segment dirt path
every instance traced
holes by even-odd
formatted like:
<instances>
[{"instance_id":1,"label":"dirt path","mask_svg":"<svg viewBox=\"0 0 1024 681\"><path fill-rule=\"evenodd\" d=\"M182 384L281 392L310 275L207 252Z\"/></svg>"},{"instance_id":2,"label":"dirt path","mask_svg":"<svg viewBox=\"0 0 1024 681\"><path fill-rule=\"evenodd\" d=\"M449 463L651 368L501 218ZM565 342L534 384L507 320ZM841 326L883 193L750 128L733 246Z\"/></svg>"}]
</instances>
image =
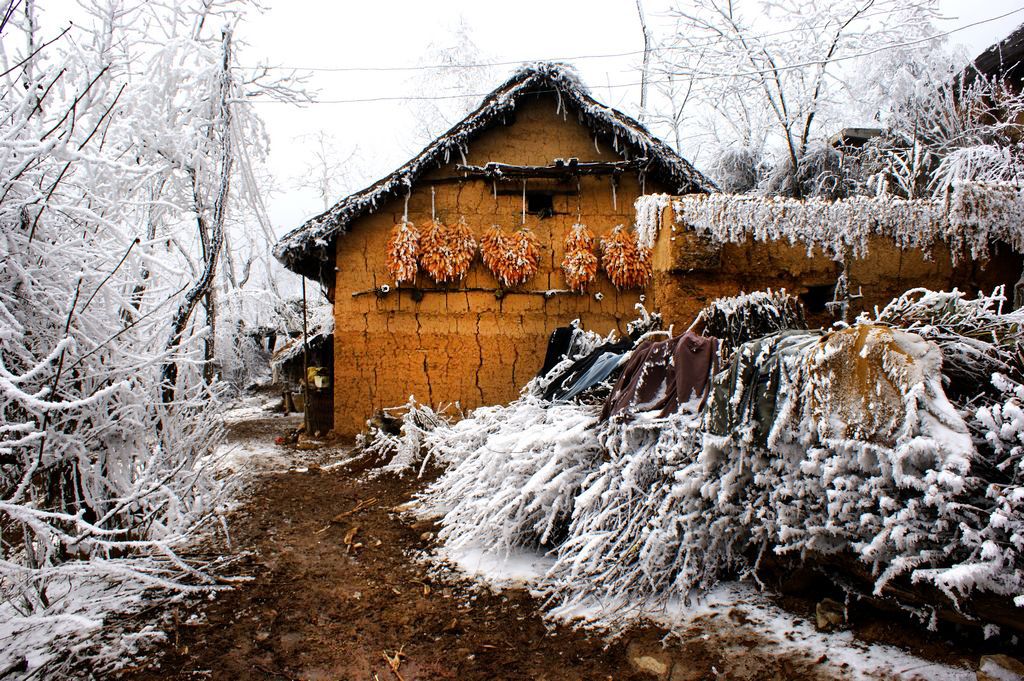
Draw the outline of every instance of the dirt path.
<instances>
[{"instance_id":1,"label":"dirt path","mask_svg":"<svg viewBox=\"0 0 1024 681\"><path fill-rule=\"evenodd\" d=\"M249 501L234 514L232 528L234 547L251 552L241 568L253 581L177 614L164 648L149 667L122 676L133 679L306 679L310 680L517 679L673 679L677 681L723 678L752 679L807 679L834 678L815 661L759 652L756 640L718 641L699 635L671 644L671 657L661 653L660 640L666 633L652 629L636 632L609 645L598 636L543 622L538 603L524 591L508 590L496 595L466 583L437 583L430 578L427 566L410 554L429 546L435 528L428 523L416 523L391 510L410 499L417 482L386 477L368 480L360 464L324 470L315 465L260 476ZM245 436L270 439L281 430L282 419L246 423ZM394 659L397 650L400 664L395 672L384 656Z\"/></svg>"}]
</instances>

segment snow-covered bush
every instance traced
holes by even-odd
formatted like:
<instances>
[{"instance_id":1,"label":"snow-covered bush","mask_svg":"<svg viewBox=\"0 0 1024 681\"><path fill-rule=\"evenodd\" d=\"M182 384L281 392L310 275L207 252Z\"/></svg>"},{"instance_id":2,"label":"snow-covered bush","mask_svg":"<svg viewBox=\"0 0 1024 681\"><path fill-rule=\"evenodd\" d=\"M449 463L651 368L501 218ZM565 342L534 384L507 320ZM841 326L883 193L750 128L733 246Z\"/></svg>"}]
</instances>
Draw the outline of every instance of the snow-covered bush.
<instances>
[{"instance_id":1,"label":"snow-covered bush","mask_svg":"<svg viewBox=\"0 0 1024 681\"><path fill-rule=\"evenodd\" d=\"M15 660L10 656L32 654L31 672L44 665L56 677L77 659L64 650L68 645L87 657L96 651L81 640L96 636L108 612L140 607L145 590L187 591L215 581L179 556L200 532L216 526L220 487L202 462L221 437L215 388L204 383L199 372L186 368L202 364L202 348L192 338L183 342L178 361L186 362L172 405L160 400L161 366L171 359L165 345L168 331L166 298L135 307L129 297L136 282L134 244L116 225L79 225L64 216L80 214L80 200L62 193L63 211L41 216L34 228L23 220L22 195L14 190L0 205L0 336L0 523L5 537L0 572L4 605L0 607L0 625L12 635L0 667ZM116 650L106 650L97 665L120 663ZM39 158L43 172L60 161L43 156Z\"/></svg>"},{"instance_id":2,"label":"snow-covered bush","mask_svg":"<svg viewBox=\"0 0 1024 681\"><path fill-rule=\"evenodd\" d=\"M761 183L769 169L758 150L749 147L737 146L728 146L719 150L712 159L706 170L718 186L724 192L730 194L741 194L751 192Z\"/></svg>"},{"instance_id":3,"label":"snow-covered bush","mask_svg":"<svg viewBox=\"0 0 1024 681\"><path fill-rule=\"evenodd\" d=\"M866 102L874 102L874 111L864 111L883 131L860 148L845 148L844 153L856 168L855 192L869 195L887 194L904 198L942 197L960 183L1018 182L1021 174L1021 139L1024 99L1011 83L998 78L990 78L978 72L962 49L929 45L929 49L890 50L873 58L856 76L861 86L850 89Z\"/></svg>"},{"instance_id":4,"label":"snow-covered bush","mask_svg":"<svg viewBox=\"0 0 1024 681\"><path fill-rule=\"evenodd\" d=\"M403 407L385 409L382 415L386 418L393 418L389 412L402 411L398 433L390 432L385 424L378 424L371 421L367 432L359 436L357 443L365 452L379 458L386 462L377 469L377 473L393 473L402 475L418 467L420 475L430 462L433 452L429 438L434 431L449 425L449 419L426 405L419 405L412 395L409 400ZM439 461L434 462L443 465L451 462L447 457L441 456Z\"/></svg>"},{"instance_id":5,"label":"snow-covered bush","mask_svg":"<svg viewBox=\"0 0 1024 681\"><path fill-rule=\"evenodd\" d=\"M848 176L843 157L834 147L826 143L822 142L809 145L797 159L795 167L791 159L785 158L773 168L758 187L758 192L763 195L802 198L818 198L826 200L833 200L846 197L850 191L851 180Z\"/></svg>"},{"instance_id":6,"label":"snow-covered bush","mask_svg":"<svg viewBox=\"0 0 1024 681\"><path fill-rule=\"evenodd\" d=\"M1021 565L1024 561L1024 385L997 373L992 382L1004 395L999 402L978 409L974 416L984 429L984 436L992 451L991 462L996 470L990 469L979 487L984 490L984 500L971 515L974 522L964 530L963 542L972 552L962 571L935 574L933 578L947 588L963 592L977 585L988 587L994 583L1002 585L1002 592L1013 596L1017 607L1024 607L1024 577L1021 573Z\"/></svg>"},{"instance_id":7,"label":"snow-covered bush","mask_svg":"<svg viewBox=\"0 0 1024 681\"><path fill-rule=\"evenodd\" d=\"M568 537L558 548L557 559L544 586L553 604L569 609L593 599L610 606L605 616L614 618L616 609L634 608L659 595L670 597L677 574L701 569L690 550L704 551L708 544L680 530L685 525L705 534L714 532L700 508L692 518L677 503L672 491L677 480L694 479L690 474L699 466L692 455L700 449L700 419L688 414L677 414L664 419L640 418L602 428L599 437L606 452L603 463L587 477L575 502Z\"/></svg>"},{"instance_id":8,"label":"snow-covered bush","mask_svg":"<svg viewBox=\"0 0 1024 681\"><path fill-rule=\"evenodd\" d=\"M953 376L978 376L996 366L1019 376L1020 321L1015 313L1002 313L997 295L967 301L961 294L914 291L848 329L825 333L788 330L743 342L716 377L703 413L637 414L630 420L597 421L597 405L549 405L531 393L508 405L478 410L458 424L439 427L424 437L433 448L443 441L449 466L421 496L424 512L442 517L441 538L451 547L487 549L506 553L525 547L553 552L556 561L540 587L560 612L602 604L604 622L611 623L636 608L681 597L730 576L756 575L760 558L768 552L806 561L834 553L859 562L874 576L877 595L896 579L935 586L968 617L979 617L969 599L980 592L1023 600L1024 580L1021 477L1024 446L1024 389L1020 380L996 374L983 407L958 397L952 404L942 386ZM934 612L917 604L914 611L927 618ZM891 327L899 321L918 333ZM717 306L723 315L736 304Z\"/></svg>"},{"instance_id":9,"label":"snow-covered bush","mask_svg":"<svg viewBox=\"0 0 1024 681\"><path fill-rule=\"evenodd\" d=\"M912 289L892 301L874 315L876 322L912 331L937 344L943 352L943 370L946 391L958 403L969 404L986 395L1001 396L1004 390L993 383L993 375L998 374L1024 378L1024 311L1003 309L1008 306L1003 288L999 287L990 295L980 294L972 300L960 291L937 292L922 288ZM866 314L861 314L862 322L871 318Z\"/></svg>"},{"instance_id":10,"label":"snow-covered bush","mask_svg":"<svg viewBox=\"0 0 1024 681\"><path fill-rule=\"evenodd\" d=\"M555 404L527 395L503 409L476 414L462 427L434 434L435 448L460 449L464 456L423 493L428 514L443 516L441 538L454 548L473 546L506 553L516 548L551 548L563 539L576 496L584 479L600 460L601 452L595 432L599 408L589 405Z\"/></svg>"},{"instance_id":11,"label":"snow-covered bush","mask_svg":"<svg viewBox=\"0 0 1024 681\"><path fill-rule=\"evenodd\" d=\"M787 293L785 289L777 291L758 291L753 293L715 299L699 313L703 326L703 334L719 339L720 362L727 361L735 349L745 342L788 329L800 329L806 327L802 305L797 298Z\"/></svg>"},{"instance_id":12,"label":"snow-covered bush","mask_svg":"<svg viewBox=\"0 0 1024 681\"><path fill-rule=\"evenodd\" d=\"M824 166L831 177L820 185L812 167L827 159L810 149L844 126L873 119L879 108L893 99L888 72L871 79L878 63L899 45L901 61L918 61L919 56L936 51L935 7L929 4L879 0L868 5L850 0L720 2L716 0L689 0L671 3L668 13L676 22L660 49L653 50L654 69L662 74L657 90L665 99L656 98L650 106L657 122L665 121L691 155L699 155L709 138L720 146L751 150L751 158L772 157L778 172L776 186L788 196L812 196L806 191L836 192L834 166ZM726 191L742 191L750 179L752 163L737 156L736 163L711 171ZM694 123L679 131L687 116L685 109L701 111ZM762 26L773 26L767 35Z\"/></svg>"},{"instance_id":13,"label":"snow-covered bush","mask_svg":"<svg viewBox=\"0 0 1024 681\"><path fill-rule=\"evenodd\" d=\"M937 344L944 354L943 371L947 391L971 432L976 452L958 509L962 533L958 538L959 564L953 569L920 571L919 578L935 582L940 588L958 594L980 587L1021 600L1024 583L1021 567L1024 562L1024 474L1022 448L1024 433L1024 412L1020 411L1024 392L1024 311L1004 311L1005 299L1002 289L970 299L958 291L940 293L916 288L893 301L878 314L879 321L908 328Z\"/></svg>"}]
</instances>

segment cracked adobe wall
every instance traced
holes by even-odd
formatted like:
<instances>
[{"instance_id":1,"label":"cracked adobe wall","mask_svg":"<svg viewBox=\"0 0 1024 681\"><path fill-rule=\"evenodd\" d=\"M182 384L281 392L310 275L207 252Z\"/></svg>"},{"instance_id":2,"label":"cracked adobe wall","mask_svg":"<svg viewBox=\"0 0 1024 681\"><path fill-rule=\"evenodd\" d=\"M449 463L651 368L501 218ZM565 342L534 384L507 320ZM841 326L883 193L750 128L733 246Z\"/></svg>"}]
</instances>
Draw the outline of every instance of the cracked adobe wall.
<instances>
[{"instance_id":1,"label":"cracked adobe wall","mask_svg":"<svg viewBox=\"0 0 1024 681\"><path fill-rule=\"evenodd\" d=\"M419 303L406 292L393 292L385 298L351 294L391 282L384 265L386 244L395 223L402 219L403 200L385 203L376 213L355 221L350 232L339 237L336 251L334 387L335 431L346 436L359 432L376 409L404 404L410 396L434 406L458 402L463 409L510 401L541 366L551 330L579 317L586 328L605 334L614 328L624 333L626 323L633 319L641 291L617 292L601 272L589 295L559 295L551 298L511 293L499 301L492 292L426 293ZM613 196L611 178L598 176L575 181L529 180L527 190L555 190L553 217L542 219L527 214L526 222L541 242L541 267L537 275L520 289L532 291L566 288L560 269L563 235L578 218L600 238L618 224L633 224L633 200L643 192L665 192L665 188L648 182L643 188L637 176L621 176ZM614 161L623 158L605 141L598 142L571 112L558 112L554 95L539 95L520 102L513 120L485 131L471 146L464 162L480 166L490 161L528 165L549 165L556 158L576 157L583 161ZM431 180L455 176L454 165L464 160L453 157L451 165L431 172L415 185L408 205L409 219L422 226L431 218L431 186L437 217L445 222L464 217L477 238L494 223L509 231L521 225L522 182L499 183L495 197L492 182L480 180L430 185ZM460 287L496 289L498 283L478 258ZM415 283L428 288L435 285L422 273Z\"/></svg>"}]
</instances>

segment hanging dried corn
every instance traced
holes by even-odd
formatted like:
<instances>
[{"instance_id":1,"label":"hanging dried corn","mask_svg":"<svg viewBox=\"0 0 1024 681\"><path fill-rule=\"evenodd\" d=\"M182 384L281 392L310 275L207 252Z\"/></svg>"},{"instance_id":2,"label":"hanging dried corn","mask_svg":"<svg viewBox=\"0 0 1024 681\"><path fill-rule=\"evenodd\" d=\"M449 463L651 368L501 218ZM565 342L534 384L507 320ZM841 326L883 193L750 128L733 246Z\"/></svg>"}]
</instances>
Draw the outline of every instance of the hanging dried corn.
<instances>
[{"instance_id":1,"label":"hanging dried corn","mask_svg":"<svg viewBox=\"0 0 1024 681\"><path fill-rule=\"evenodd\" d=\"M478 245L464 219L460 218L456 225L448 226L437 220L432 220L420 238L420 249L419 264L430 277L439 284L456 282L466 275L471 265Z\"/></svg>"},{"instance_id":2,"label":"hanging dried corn","mask_svg":"<svg viewBox=\"0 0 1024 681\"><path fill-rule=\"evenodd\" d=\"M493 225L483 235L480 240L480 249L482 262L497 278L502 268L502 262L509 248L509 240L507 236L499 225Z\"/></svg>"},{"instance_id":3,"label":"hanging dried corn","mask_svg":"<svg viewBox=\"0 0 1024 681\"><path fill-rule=\"evenodd\" d=\"M564 257L561 264L564 277L570 289L576 292L584 292L587 288L596 278L598 263L598 258L594 251L595 241L593 233L584 224L576 223L567 232L563 243L564 247Z\"/></svg>"},{"instance_id":4,"label":"hanging dried corn","mask_svg":"<svg viewBox=\"0 0 1024 681\"><path fill-rule=\"evenodd\" d=\"M652 277L651 252L649 248L638 246L634 237L628 233L623 226L619 224L602 242L602 260L605 271L611 281L618 289L633 288L642 288Z\"/></svg>"},{"instance_id":5,"label":"hanging dried corn","mask_svg":"<svg viewBox=\"0 0 1024 681\"><path fill-rule=\"evenodd\" d=\"M527 228L523 228L509 235L504 234L500 226L494 225L481 239L481 254L484 263L504 288L511 288L522 284L537 273L539 266L540 245L537 237Z\"/></svg>"},{"instance_id":6,"label":"hanging dried corn","mask_svg":"<svg viewBox=\"0 0 1024 681\"><path fill-rule=\"evenodd\" d=\"M507 264L501 278L503 285L509 287L521 285L535 275L539 268L540 244L537 238L530 229L524 227L510 235L510 247L508 253Z\"/></svg>"},{"instance_id":7,"label":"hanging dried corn","mask_svg":"<svg viewBox=\"0 0 1024 681\"><path fill-rule=\"evenodd\" d=\"M418 270L418 264L417 260L419 253L420 233L413 223L403 219L402 223L396 224L387 245L386 266L389 273L398 284L414 281Z\"/></svg>"}]
</instances>

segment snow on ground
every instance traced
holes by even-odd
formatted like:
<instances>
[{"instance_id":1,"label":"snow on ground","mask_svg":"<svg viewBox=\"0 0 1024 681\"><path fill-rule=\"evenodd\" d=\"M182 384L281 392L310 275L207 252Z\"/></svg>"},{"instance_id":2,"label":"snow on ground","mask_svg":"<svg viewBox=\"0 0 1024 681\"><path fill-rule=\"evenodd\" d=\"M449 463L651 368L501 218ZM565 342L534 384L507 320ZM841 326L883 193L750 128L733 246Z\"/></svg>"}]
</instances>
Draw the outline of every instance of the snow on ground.
<instances>
[{"instance_id":1,"label":"snow on ground","mask_svg":"<svg viewBox=\"0 0 1024 681\"><path fill-rule=\"evenodd\" d=\"M247 473L252 474L263 474L289 470L299 465L300 452L273 443L256 440L248 440L223 443L217 447L211 458L218 473L229 474Z\"/></svg>"},{"instance_id":2,"label":"snow on ground","mask_svg":"<svg viewBox=\"0 0 1024 681\"><path fill-rule=\"evenodd\" d=\"M273 411L276 407L279 398L268 399L263 396L254 396L240 399L234 406L223 413L223 419L226 424L230 425L253 419L270 417L275 415L282 416L284 415Z\"/></svg>"},{"instance_id":3,"label":"snow on ground","mask_svg":"<svg viewBox=\"0 0 1024 681\"><path fill-rule=\"evenodd\" d=\"M636 605L594 601L589 606L552 610L547 613L553 620L621 632L631 624L647 621L669 630L683 641L699 638L720 640L723 649L729 648L733 642L752 635L760 640L759 647L776 655L790 655L821 662L823 669L837 678L852 679L896 679L942 681L975 681L974 671L930 662L892 646L858 641L850 631L824 632L817 630L814 623L782 609L750 584L726 581L705 593L691 595L689 604L677 599L666 604ZM477 547L466 547L455 550L442 547L432 556L433 560L451 565L467 576L493 589L524 588L541 596L540 583L554 562L553 557L521 550L507 554L491 552Z\"/></svg>"},{"instance_id":4,"label":"snow on ground","mask_svg":"<svg viewBox=\"0 0 1024 681\"><path fill-rule=\"evenodd\" d=\"M477 547L463 548L452 548L442 545L435 554L434 559L449 563L468 576L483 582L494 589L511 588L519 588L528 589L531 583L536 583L554 564L554 559L548 556L527 551L516 551L508 554L489 552Z\"/></svg>"},{"instance_id":5,"label":"snow on ground","mask_svg":"<svg viewBox=\"0 0 1024 681\"><path fill-rule=\"evenodd\" d=\"M16 598L0 603L0 678L33 678L54 661L59 651L69 651L73 655L88 649L88 666L100 675L112 672L163 636L156 621L138 630L116 631L118 620L130 620L132 616L166 598L159 581L163 575L153 569L149 580L132 578L133 565L125 559L93 560L80 563L70 562L51 569L45 596L49 606L41 613L31 614ZM324 467L342 465L349 453L330 450L301 451L274 443L275 436L284 434L298 422L273 410L277 402L260 396L241 399L221 416L229 429L229 438L195 463L197 467L211 467L222 484L218 514L222 517L240 503L255 476L292 471L306 471L311 463L342 457ZM221 526L215 519L206 532L194 536L194 543L211 542ZM216 566L210 563L206 568L216 570ZM26 580L33 579L26 570Z\"/></svg>"},{"instance_id":6,"label":"snow on ground","mask_svg":"<svg viewBox=\"0 0 1024 681\"><path fill-rule=\"evenodd\" d=\"M232 430L227 440L219 445L207 460L207 465L212 465L218 476L247 475L257 475L288 471L308 464L311 453L274 443L275 437L284 435L299 424L300 414L287 416L277 410L279 398L268 398L264 396L253 396L241 399L223 413L223 422ZM246 423L270 422L268 427L253 431L246 430Z\"/></svg>"}]
</instances>

